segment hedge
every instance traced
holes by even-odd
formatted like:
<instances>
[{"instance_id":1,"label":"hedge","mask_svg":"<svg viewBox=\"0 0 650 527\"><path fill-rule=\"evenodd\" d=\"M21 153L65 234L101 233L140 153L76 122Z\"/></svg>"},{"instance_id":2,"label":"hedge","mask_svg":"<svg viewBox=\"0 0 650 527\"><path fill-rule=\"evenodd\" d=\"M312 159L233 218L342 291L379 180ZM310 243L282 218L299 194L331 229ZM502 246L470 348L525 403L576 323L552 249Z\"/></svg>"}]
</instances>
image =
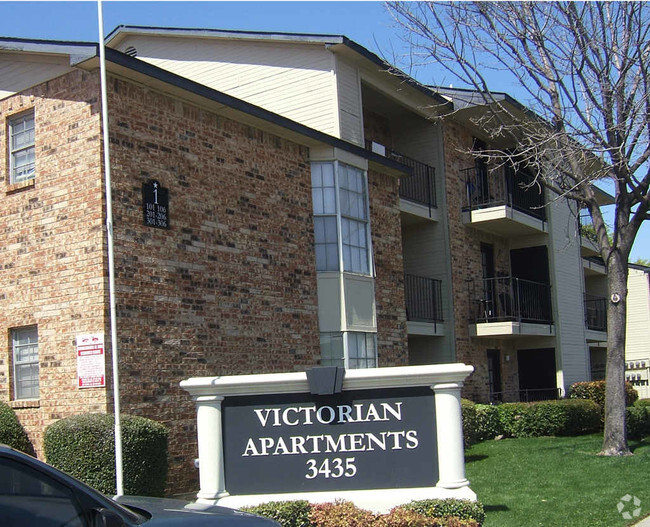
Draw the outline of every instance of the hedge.
<instances>
[{"instance_id":1,"label":"hedge","mask_svg":"<svg viewBox=\"0 0 650 527\"><path fill-rule=\"evenodd\" d=\"M270 502L252 507L244 507L243 510L273 519L283 527L479 527L485 519L484 507L479 503L467 500L449 499L433 499L416 501L394 508L387 514L376 514L358 507L349 501L341 500L331 503L310 504L306 501L301 500L281 502Z\"/></svg>"},{"instance_id":2,"label":"hedge","mask_svg":"<svg viewBox=\"0 0 650 527\"><path fill-rule=\"evenodd\" d=\"M443 518L454 517L466 521L474 521L481 525L485 520L485 513L483 505L479 502L459 499L430 499L426 500L413 501L402 507L408 510L412 510L430 518Z\"/></svg>"},{"instance_id":3,"label":"hedge","mask_svg":"<svg viewBox=\"0 0 650 527\"><path fill-rule=\"evenodd\" d=\"M44 449L47 462L106 494L116 494L114 444L114 416L105 414L84 414L60 420L51 425L46 429L44 437ZM142 417L123 415L121 419L122 430L123 478L124 493L134 495L163 496L166 484L167 472L167 429L161 424Z\"/></svg>"},{"instance_id":4,"label":"hedge","mask_svg":"<svg viewBox=\"0 0 650 527\"><path fill-rule=\"evenodd\" d=\"M283 527L310 527L311 524L309 518L311 508L311 504L305 500L294 500L292 501L274 501L261 504L256 506L242 507L242 510L272 519L279 523Z\"/></svg>"},{"instance_id":5,"label":"hedge","mask_svg":"<svg viewBox=\"0 0 650 527\"><path fill-rule=\"evenodd\" d=\"M462 401L463 428L466 446L476 442L501 437L525 437L577 435L599 431L601 422L601 412L598 404L588 400L559 400L533 403L505 403L493 406L472 403L468 401Z\"/></svg>"},{"instance_id":6,"label":"hedge","mask_svg":"<svg viewBox=\"0 0 650 527\"><path fill-rule=\"evenodd\" d=\"M638 440L650 436L650 405L645 404L635 405L626 409L626 422L628 439Z\"/></svg>"},{"instance_id":7,"label":"hedge","mask_svg":"<svg viewBox=\"0 0 650 527\"><path fill-rule=\"evenodd\" d=\"M571 436L594 432L600 430L600 409L593 401L583 400L559 400L527 404L515 418L509 429L510 435L515 437L566 436Z\"/></svg>"},{"instance_id":8,"label":"hedge","mask_svg":"<svg viewBox=\"0 0 650 527\"><path fill-rule=\"evenodd\" d=\"M13 409L7 404L0 401L0 442L30 455L34 455L34 449L23 427L19 421Z\"/></svg>"},{"instance_id":9,"label":"hedge","mask_svg":"<svg viewBox=\"0 0 650 527\"><path fill-rule=\"evenodd\" d=\"M596 402L604 412L605 403L606 381L592 381L590 382L579 382L572 385L569 390L569 399L590 399ZM635 389L633 384L629 382L625 382L625 386L626 406L632 406L638 398L638 393Z\"/></svg>"}]
</instances>

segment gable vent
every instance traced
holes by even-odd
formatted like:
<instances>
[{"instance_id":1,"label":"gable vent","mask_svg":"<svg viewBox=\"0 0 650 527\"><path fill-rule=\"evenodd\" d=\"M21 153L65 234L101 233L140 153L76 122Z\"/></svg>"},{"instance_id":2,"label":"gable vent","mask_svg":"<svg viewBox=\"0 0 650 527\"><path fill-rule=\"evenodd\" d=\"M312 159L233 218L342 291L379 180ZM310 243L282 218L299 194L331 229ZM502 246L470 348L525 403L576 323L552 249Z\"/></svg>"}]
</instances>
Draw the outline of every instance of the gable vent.
<instances>
[{"instance_id":1,"label":"gable vent","mask_svg":"<svg viewBox=\"0 0 650 527\"><path fill-rule=\"evenodd\" d=\"M131 57L137 57L137 50L135 47L131 46L130 46L125 49L124 53Z\"/></svg>"}]
</instances>

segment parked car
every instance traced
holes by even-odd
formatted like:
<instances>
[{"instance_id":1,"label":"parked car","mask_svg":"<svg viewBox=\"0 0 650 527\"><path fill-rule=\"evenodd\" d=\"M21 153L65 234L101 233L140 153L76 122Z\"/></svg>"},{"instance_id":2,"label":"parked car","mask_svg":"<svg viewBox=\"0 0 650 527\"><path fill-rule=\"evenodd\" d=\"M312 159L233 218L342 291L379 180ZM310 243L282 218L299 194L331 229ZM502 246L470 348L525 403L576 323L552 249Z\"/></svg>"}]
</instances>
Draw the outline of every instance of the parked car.
<instances>
[{"instance_id":1,"label":"parked car","mask_svg":"<svg viewBox=\"0 0 650 527\"><path fill-rule=\"evenodd\" d=\"M278 527L276 522L247 513L227 508L169 499L126 496L119 497L117 501L106 496L85 484L45 463L4 445L0 445L0 527L123 527L140 526L144 527L177 526L238 527Z\"/></svg>"}]
</instances>

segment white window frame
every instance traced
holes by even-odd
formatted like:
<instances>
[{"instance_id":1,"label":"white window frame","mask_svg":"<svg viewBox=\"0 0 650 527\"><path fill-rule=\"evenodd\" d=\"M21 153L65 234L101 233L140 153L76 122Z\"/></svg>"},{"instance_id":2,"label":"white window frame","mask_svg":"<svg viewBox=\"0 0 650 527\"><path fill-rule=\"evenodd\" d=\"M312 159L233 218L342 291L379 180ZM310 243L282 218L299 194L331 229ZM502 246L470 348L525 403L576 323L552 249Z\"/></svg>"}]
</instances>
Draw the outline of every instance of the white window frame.
<instances>
[{"instance_id":1,"label":"white window frame","mask_svg":"<svg viewBox=\"0 0 650 527\"><path fill-rule=\"evenodd\" d=\"M40 386L39 378L40 372L39 363L38 340L38 331L37 326L31 326L27 327L17 328L11 330L14 400L21 400L38 399L40 396ZM33 374L30 378L25 379L20 371L26 366L31 367L30 369L33 373L34 365L36 370L35 383ZM20 358L21 353L29 348L31 348L27 358ZM32 385L25 386L25 380L32 381Z\"/></svg>"},{"instance_id":2,"label":"white window frame","mask_svg":"<svg viewBox=\"0 0 650 527\"><path fill-rule=\"evenodd\" d=\"M11 184L20 183L31 180L35 178L35 114L33 108L32 110L19 114L8 119L8 148L10 163L9 171ZM29 155L31 151L32 161L16 167L16 159L18 155L25 154ZM28 136L31 132L31 140L16 146L15 139L20 135L27 134ZM31 121L31 127L24 130L16 131L18 125L23 124L28 121ZM27 167L25 172L18 173L18 169L23 169Z\"/></svg>"},{"instance_id":3,"label":"white window frame","mask_svg":"<svg viewBox=\"0 0 650 527\"><path fill-rule=\"evenodd\" d=\"M334 268L327 258L324 266L317 256L317 271L335 271L370 276L374 276L374 270L372 258L372 244L370 228L370 216L368 182L366 171L338 161L312 162L312 193L314 204L315 236L317 247L326 243L317 240L318 232L317 219L336 217L337 235L338 267ZM335 211L320 212L317 207L317 202L320 198L319 192L323 187L313 187L314 167L325 166L333 166L335 201ZM352 195L361 194L363 215L348 214L343 214L342 196L346 191ZM349 169L355 171L361 175L361 182L363 187L360 192L350 189L341 187L340 178L341 171ZM364 241L362 245L356 245L344 239L344 223L348 225L361 225ZM364 258L358 260L359 265L355 265L355 259L347 257L348 252L351 256L353 252L365 253Z\"/></svg>"}]
</instances>

